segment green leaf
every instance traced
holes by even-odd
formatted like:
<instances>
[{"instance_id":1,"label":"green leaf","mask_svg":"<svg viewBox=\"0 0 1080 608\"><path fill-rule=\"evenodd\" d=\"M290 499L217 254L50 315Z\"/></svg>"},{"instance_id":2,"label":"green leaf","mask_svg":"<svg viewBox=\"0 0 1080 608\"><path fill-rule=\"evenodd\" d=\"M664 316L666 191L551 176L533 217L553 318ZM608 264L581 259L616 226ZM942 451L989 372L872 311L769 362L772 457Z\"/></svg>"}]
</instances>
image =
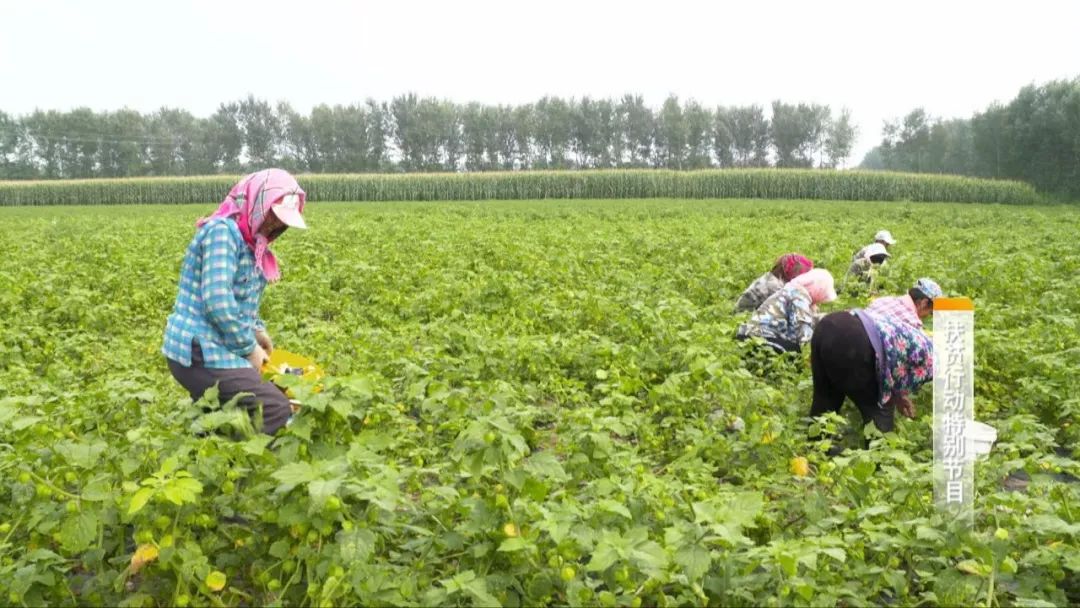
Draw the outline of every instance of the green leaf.
<instances>
[{"instance_id":1,"label":"green leaf","mask_svg":"<svg viewBox=\"0 0 1080 608\"><path fill-rule=\"evenodd\" d=\"M683 548L675 553L674 559L677 564L683 567L689 580L694 581L700 579L708 570L711 564L711 557L710 552L703 547L696 545L691 545Z\"/></svg>"},{"instance_id":2,"label":"green leaf","mask_svg":"<svg viewBox=\"0 0 1080 608\"><path fill-rule=\"evenodd\" d=\"M1033 529L1043 533L1071 536L1080 533L1080 524L1071 524L1054 515L1044 514L1031 517L1027 522L1028 526Z\"/></svg>"},{"instance_id":3,"label":"green leaf","mask_svg":"<svg viewBox=\"0 0 1080 608\"><path fill-rule=\"evenodd\" d=\"M1074 548L1064 562L1063 565L1074 572L1080 572L1080 552Z\"/></svg>"},{"instance_id":4,"label":"green leaf","mask_svg":"<svg viewBox=\"0 0 1080 608\"><path fill-rule=\"evenodd\" d=\"M11 428L16 431L20 431L35 425L45 419L40 416L19 416L10 421Z\"/></svg>"},{"instance_id":5,"label":"green leaf","mask_svg":"<svg viewBox=\"0 0 1080 608\"><path fill-rule=\"evenodd\" d=\"M842 563L845 562L847 557L845 552L843 549L832 547L828 547L824 548L820 548L819 551L824 554Z\"/></svg>"},{"instance_id":6,"label":"green leaf","mask_svg":"<svg viewBox=\"0 0 1080 608\"><path fill-rule=\"evenodd\" d=\"M80 496L83 501L100 502L108 500L112 498L114 494L112 486L110 485L107 477L97 477L88 482L83 488Z\"/></svg>"},{"instance_id":7,"label":"green leaf","mask_svg":"<svg viewBox=\"0 0 1080 608\"><path fill-rule=\"evenodd\" d=\"M523 468L536 476L558 482L564 482L570 479L564 468L555 455L548 451L545 450L534 453L523 461Z\"/></svg>"},{"instance_id":8,"label":"green leaf","mask_svg":"<svg viewBox=\"0 0 1080 608\"><path fill-rule=\"evenodd\" d=\"M916 538L920 540L925 540L934 542L938 542L944 538L942 533L938 529L927 526L921 525L916 527Z\"/></svg>"},{"instance_id":9,"label":"green leaf","mask_svg":"<svg viewBox=\"0 0 1080 608\"><path fill-rule=\"evenodd\" d=\"M242 444L244 452L250 455L257 456L263 454L266 450L267 445L273 440L273 437L263 434L259 434L249 439Z\"/></svg>"},{"instance_id":10,"label":"green leaf","mask_svg":"<svg viewBox=\"0 0 1080 608\"><path fill-rule=\"evenodd\" d=\"M192 478L185 477L171 480L165 484L161 491L162 495L168 500L177 505L196 502L199 494L203 491L202 485L199 481Z\"/></svg>"},{"instance_id":11,"label":"green leaf","mask_svg":"<svg viewBox=\"0 0 1080 608\"><path fill-rule=\"evenodd\" d=\"M135 514L141 510L155 493L154 489L150 488L142 488L133 495L128 511L129 515Z\"/></svg>"},{"instance_id":12,"label":"green leaf","mask_svg":"<svg viewBox=\"0 0 1080 608\"><path fill-rule=\"evenodd\" d=\"M267 553L272 557L280 560L287 557L291 548L291 545L289 541L285 539L280 539L271 544Z\"/></svg>"},{"instance_id":13,"label":"green leaf","mask_svg":"<svg viewBox=\"0 0 1080 608\"><path fill-rule=\"evenodd\" d=\"M100 520L97 514L90 510L85 510L72 515L66 519L59 529L61 546L70 553L80 553L88 549L96 539Z\"/></svg>"},{"instance_id":14,"label":"green leaf","mask_svg":"<svg viewBox=\"0 0 1080 608\"><path fill-rule=\"evenodd\" d=\"M497 551L502 552L513 552L530 549L534 546L532 543L520 537L506 538L498 547Z\"/></svg>"},{"instance_id":15,"label":"green leaf","mask_svg":"<svg viewBox=\"0 0 1080 608\"><path fill-rule=\"evenodd\" d=\"M991 571L990 567L975 560L969 560L963 560L956 565L957 570L971 575L984 576L988 575Z\"/></svg>"},{"instance_id":16,"label":"green leaf","mask_svg":"<svg viewBox=\"0 0 1080 608\"><path fill-rule=\"evenodd\" d=\"M342 561L349 563L359 564L366 563L374 553L376 540L375 534L368 529L356 529L352 531L342 531L337 535L338 547Z\"/></svg>"},{"instance_id":17,"label":"green leaf","mask_svg":"<svg viewBox=\"0 0 1080 608\"><path fill-rule=\"evenodd\" d=\"M632 516L629 510L622 504L610 499L604 499L599 502L599 509L602 511L619 515L627 519L632 519Z\"/></svg>"},{"instance_id":18,"label":"green leaf","mask_svg":"<svg viewBox=\"0 0 1080 608\"><path fill-rule=\"evenodd\" d=\"M629 557L644 571L653 577L659 576L661 571L667 568L668 562L668 558L663 548L659 544L654 541L648 541L637 545L629 552Z\"/></svg>"},{"instance_id":19,"label":"green leaf","mask_svg":"<svg viewBox=\"0 0 1080 608\"><path fill-rule=\"evenodd\" d=\"M452 578L441 579L439 582L452 594L458 593L465 590L467 584L475 579L477 574L472 570L466 570L455 574Z\"/></svg>"},{"instance_id":20,"label":"green leaf","mask_svg":"<svg viewBox=\"0 0 1080 608\"><path fill-rule=\"evenodd\" d=\"M317 479L309 482L308 487L309 494L312 500L314 505L321 505L326 502L327 498L335 493L342 484L343 479L335 479L329 480Z\"/></svg>"},{"instance_id":21,"label":"green leaf","mask_svg":"<svg viewBox=\"0 0 1080 608\"><path fill-rule=\"evenodd\" d=\"M794 577L797 573L797 559L795 555L787 552L781 552L777 557L778 562L786 577Z\"/></svg>"},{"instance_id":22,"label":"green leaf","mask_svg":"<svg viewBox=\"0 0 1080 608\"><path fill-rule=\"evenodd\" d=\"M465 584L464 588L474 600L474 605L480 607L501 607L502 603L488 592L486 583L484 579L478 578Z\"/></svg>"},{"instance_id":23,"label":"green leaf","mask_svg":"<svg viewBox=\"0 0 1080 608\"><path fill-rule=\"evenodd\" d=\"M594 551L590 560L585 568L590 571L603 571L621 559L618 550L609 542L602 540L595 551Z\"/></svg>"},{"instance_id":24,"label":"green leaf","mask_svg":"<svg viewBox=\"0 0 1080 608\"><path fill-rule=\"evenodd\" d=\"M343 399L334 399L329 402L329 407L340 416L343 418L347 418L354 413L354 407L351 401Z\"/></svg>"},{"instance_id":25,"label":"green leaf","mask_svg":"<svg viewBox=\"0 0 1080 608\"><path fill-rule=\"evenodd\" d=\"M307 462L296 462L285 465L273 473L271 477L281 483L276 491L280 493L287 493L298 485L304 484L319 478L319 472Z\"/></svg>"},{"instance_id":26,"label":"green leaf","mask_svg":"<svg viewBox=\"0 0 1080 608\"><path fill-rule=\"evenodd\" d=\"M66 461L74 466L85 469L91 469L96 465L100 457L104 452L107 446L103 443L84 444L67 441L57 444L54 448Z\"/></svg>"}]
</instances>

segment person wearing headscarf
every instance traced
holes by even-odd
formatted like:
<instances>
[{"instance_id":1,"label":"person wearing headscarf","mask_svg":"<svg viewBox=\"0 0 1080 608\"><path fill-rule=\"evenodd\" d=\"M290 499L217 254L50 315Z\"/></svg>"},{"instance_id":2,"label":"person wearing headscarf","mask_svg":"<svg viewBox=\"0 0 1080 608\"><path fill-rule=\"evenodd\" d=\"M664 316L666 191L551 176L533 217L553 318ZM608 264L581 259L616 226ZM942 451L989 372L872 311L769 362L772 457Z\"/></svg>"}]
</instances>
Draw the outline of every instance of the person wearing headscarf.
<instances>
[{"instance_id":1,"label":"person wearing headscarf","mask_svg":"<svg viewBox=\"0 0 1080 608\"><path fill-rule=\"evenodd\" d=\"M737 302L735 308L735 313L755 310L771 295L782 288L789 281L814 268L813 262L809 258L797 253L789 253L779 257L771 270L758 278L742 293Z\"/></svg>"},{"instance_id":2,"label":"person wearing headscarf","mask_svg":"<svg viewBox=\"0 0 1080 608\"><path fill-rule=\"evenodd\" d=\"M912 419L916 413L909 395L933 378L933 346L930 337L920 328L899 316L858 309L828 314L820 321L811 340L811 367L813 382L813 399L810 412L812 418L828 412L839 412L845 399L850 398L859 410L865 425L871 422L883 433L894 430L895 410Z\"/></svg>"},{"instance_id":3,"label":"person wearing headscarf","mask_svg":"<svg viewBox=\"0 0 1080 608\"><path fill-rule=\"evenodd\" d=\"M763 302L748 321L739 327L736 337L741 340L760 338L773 350L779 353L800 351L802 346L811 340L817 320L817 309L819 304L833 301L837 298L832 275L825 269L813 269L795 277Z\"/></svg>"},{"instance_id":4,"label":"person wearing headscarf","mask_svg":"<svg viewBox=\"0 0 1080 608\"><path fill-rule=\"evenodd\" d=\"M217 384L219 402L225 403L243 392L238 404L255 415L262 406L262 432L273 434L288 422L292 413L287 397L273 384L263 381L260 370L274 346L259 315L260 299L267 283L278 281L281 275L278 261L270 249L271 244L288 228L307 229L303 216L307 196L292 176L282 169L267 169L246 176L232 188L215 213L198 221L196 232L187 248L182 262L177 296L172 311L167 320L162 350L173 376L196 401L210 388Z\"/></svg>"}]
</instances>

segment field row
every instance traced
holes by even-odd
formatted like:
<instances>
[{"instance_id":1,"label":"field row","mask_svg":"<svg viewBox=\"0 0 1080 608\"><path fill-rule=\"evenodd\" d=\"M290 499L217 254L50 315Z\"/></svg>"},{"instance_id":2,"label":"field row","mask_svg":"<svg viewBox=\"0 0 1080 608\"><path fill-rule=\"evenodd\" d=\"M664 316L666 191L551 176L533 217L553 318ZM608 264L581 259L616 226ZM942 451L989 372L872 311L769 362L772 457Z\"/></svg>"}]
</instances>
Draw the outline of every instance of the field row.
<instances>
[{"instance_id":1,"label":"field row","mask_svg":"<svg viewBox=\"0 0 1080 608\"><path fill-rule=\"evenodd\" d=\"M821 200L1016 203L1034 203L1040 198L1032 187L1019 182L938 175L853 171L749 169L682 171L662 170L533 171L454 174L394 174L300 175L299 181L312 201L395 201L664 198L809 199ZM0 206L26 205L145 204L207 203L220 201L238 176L208 176L24 182L0 182Z\"/></svg>"}]
</instances>

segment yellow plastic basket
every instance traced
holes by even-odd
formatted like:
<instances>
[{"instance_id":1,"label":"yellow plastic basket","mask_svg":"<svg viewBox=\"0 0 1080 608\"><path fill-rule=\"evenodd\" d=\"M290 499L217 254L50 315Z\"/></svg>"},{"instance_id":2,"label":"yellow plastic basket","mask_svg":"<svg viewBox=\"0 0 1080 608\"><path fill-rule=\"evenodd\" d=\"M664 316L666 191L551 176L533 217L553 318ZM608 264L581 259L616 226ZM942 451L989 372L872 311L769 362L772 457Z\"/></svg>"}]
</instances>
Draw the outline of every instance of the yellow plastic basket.
<instances>
[{"instance_id":1,"label":"yellow plastic basket","mask_svg":"<svg viewBox=\"0 0 1080 608\"><path fill-rule=\"evenodd\" d=\"M264 376L271 377L278 374L299 376L305 379L315 381L324 377L324 372L312 359L280 349L274 349L271 353L268 361L261 370Z\"/></svg>"}]
</instances>

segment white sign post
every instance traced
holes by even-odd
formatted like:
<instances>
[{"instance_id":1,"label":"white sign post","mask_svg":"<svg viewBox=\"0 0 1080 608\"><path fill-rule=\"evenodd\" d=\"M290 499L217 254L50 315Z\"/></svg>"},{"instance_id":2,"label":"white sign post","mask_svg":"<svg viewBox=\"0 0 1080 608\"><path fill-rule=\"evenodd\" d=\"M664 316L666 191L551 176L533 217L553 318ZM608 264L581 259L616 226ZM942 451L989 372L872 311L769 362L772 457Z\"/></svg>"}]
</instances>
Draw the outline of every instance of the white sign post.
<instances>
[{"instance_id":1,"label":"white sign post","mask_svg":"<svg viewBox=\"0 0 1080 608\"><path fill-rule=\"evenodd\" d=\"M972 301L966 298L938 298L934 300L933 369L934 373L933 388L934 407L933 422L934 465L934 497L937 508L972 523L973 517L975 448L971 433L974 410L974 311Z\"/></svg>"}]
</instances>

